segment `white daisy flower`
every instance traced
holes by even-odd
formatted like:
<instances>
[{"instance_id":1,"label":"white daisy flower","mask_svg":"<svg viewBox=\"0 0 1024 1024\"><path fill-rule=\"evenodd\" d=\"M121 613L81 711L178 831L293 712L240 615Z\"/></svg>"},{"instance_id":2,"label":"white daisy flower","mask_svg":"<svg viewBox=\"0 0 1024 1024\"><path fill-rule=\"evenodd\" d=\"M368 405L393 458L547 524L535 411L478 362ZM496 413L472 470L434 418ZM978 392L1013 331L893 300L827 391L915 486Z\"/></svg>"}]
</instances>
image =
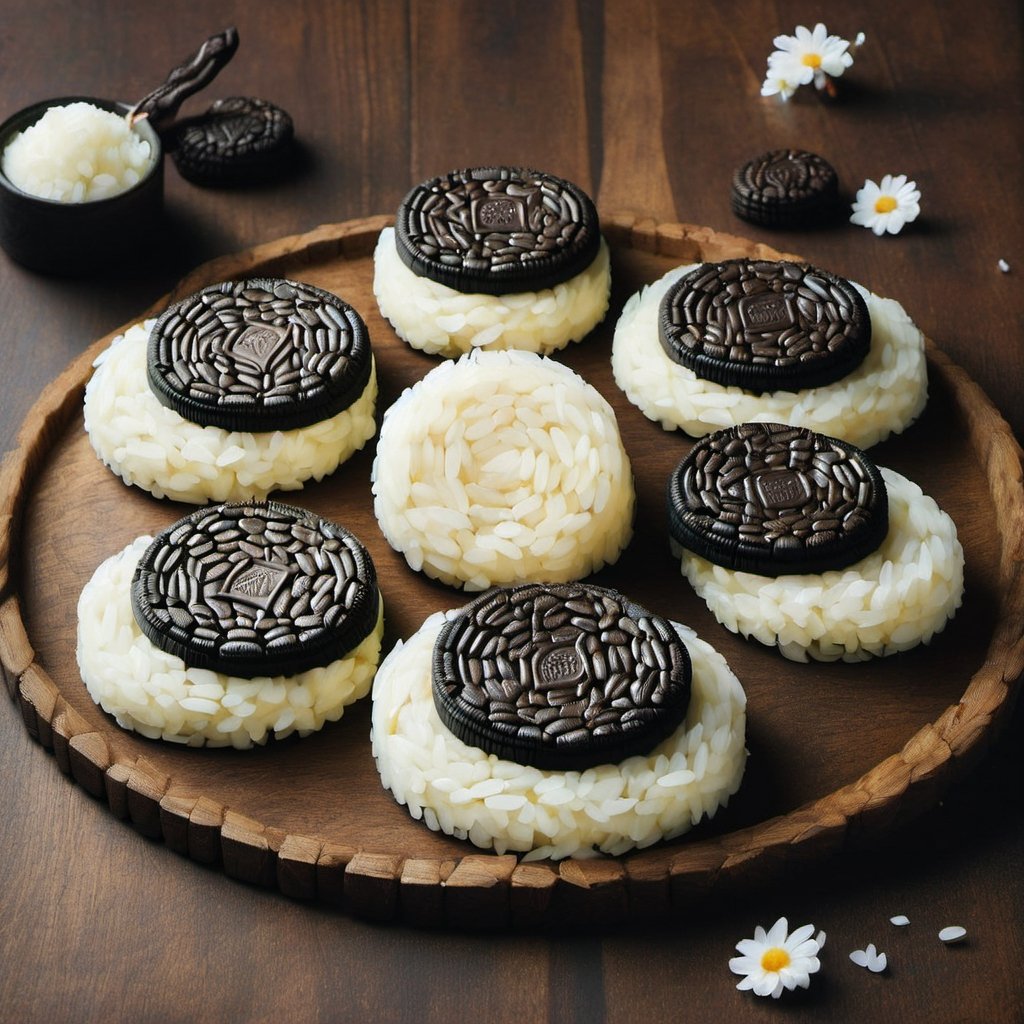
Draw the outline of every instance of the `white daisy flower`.
<instances>
[{"instance_id":1,"label":"white daisy flower","mask_svg":"<svg viewBox=\"0 0 1024 1024\"><path fill-rule=\"evenodd\" d=\"M879 185L869 179L857 193L852 208L851 222L871 229L876 235L881 236L887 231L892 234L898 233L904 225L916 219L920 212L919 202L921 195L914 181L908 181L906 175L885 175Z\"/></svg>"},{"instance_id":2,"label":"white daisy flower","mask_svg":"<svg viewBox=\"0 0 1024 1024\"><path fill-rule=\"evenodd\" d=\"M851 961L857 965L863 967L874 973L879 973L885 970L887 966L887 957L885 953L876 951L874 944L869 943L866 948L852 951L849 955Z\"/></svg>"},{"instance_id":3,"label":"white daisy flower","mask_svg":"<svg viewBox=\"0 0 1024 1024\"><path fill-rule=\"evenodd\" d=\"M735 948L742 955L730 959L729 966L732 972L744 976L737 985L738 990L751 990L757 995L778 998L784 989L808 988L811 974L821 969L817 955L824 942L824 933L819 933L818 938L811 938L814 931L813 925L805 925L788 934L788 920L784 917L778 920L767 933L760 925L755 928L754 938L741 940Z\"/></svg>"},{"instance_id":4,"label":"white daisy flower","mask_svg":"<svg viewBox=\"0 0 1024 1024\"><path fill-rule=\"evenodd\" d=\"M829 34L823 23L818 23L811 32L804 26L797 26L794 36L780 35L773 40L778 51L793 57L801 69L800 85L812 82L816 71L835 77L841 76L847 67L853 63L853 58L849 51L850 41Z\"/></svg>"},{"instance_id":5,"label":"white daisy flower","mask_svg":"<svg viewBox=\"0 0 1024 1024\"><path fill-rule=\"evenodd\" d=\"M784 101L788 100L794 93L800 84L800 78L801 74L799 65L785 54L777 51L770 56L766 77L761 88L761 96L767 96L778 95ZM775 61L771 59L777 55L787 59Z\"/></svg>"}]
</instances>

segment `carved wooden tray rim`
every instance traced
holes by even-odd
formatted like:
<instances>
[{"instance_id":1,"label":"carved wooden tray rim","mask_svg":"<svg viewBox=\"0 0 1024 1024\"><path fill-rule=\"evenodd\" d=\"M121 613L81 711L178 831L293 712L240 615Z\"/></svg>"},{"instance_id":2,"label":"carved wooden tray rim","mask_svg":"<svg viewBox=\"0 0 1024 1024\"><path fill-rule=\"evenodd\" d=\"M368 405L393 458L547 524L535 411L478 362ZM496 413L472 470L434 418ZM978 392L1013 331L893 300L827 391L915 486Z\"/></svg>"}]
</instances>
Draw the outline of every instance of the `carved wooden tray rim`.
<instances>
[{"instance_id":1,"label":"carved wooden tray rim","mask_svg":"<svg viewBox=\"0 0 1024 1024\"><path fill-rule=\"evenodd\" d=\"M34 477L80 404L93 359L124 326L96 341L46 388L28 414L0 473L0 668L29 733L53 753L60 769L143 833L200 862L220 863L228 875L250 883L274 886L292 897L316 899L364 917L452 927L536 925L567 920L607 924L664 917L721 882L761 881L776 871L879 832L929 806L954 777L980 755L1010 712L1024 665L1024 505L1020 449L1008 426L978 386L931 342L926 343L930 374L945 380L967 422L972 448L985 469L1000 539L999 613L981 667L973 674L959 700L909 738L902 748L848 785L786 813L728 833L673 846L669 857L639 851L622 858L532 863L467 849L463 857L408 857L381 849L358 848L280 829L218 805L204 796L186 797L170 792L170 778L143 756L127 761L112 757L106 740L71 707L36 656L20 607L18 554L23 512ZM146 317L208 282L312 259L366 257L388 216L329 225L214 260L196 269L147 311ZM610 245L685 261L740 255L774 258L784 255L766 246L694 225L662 223L621 215L602 219Z\"/></svg>"}]
</instances>

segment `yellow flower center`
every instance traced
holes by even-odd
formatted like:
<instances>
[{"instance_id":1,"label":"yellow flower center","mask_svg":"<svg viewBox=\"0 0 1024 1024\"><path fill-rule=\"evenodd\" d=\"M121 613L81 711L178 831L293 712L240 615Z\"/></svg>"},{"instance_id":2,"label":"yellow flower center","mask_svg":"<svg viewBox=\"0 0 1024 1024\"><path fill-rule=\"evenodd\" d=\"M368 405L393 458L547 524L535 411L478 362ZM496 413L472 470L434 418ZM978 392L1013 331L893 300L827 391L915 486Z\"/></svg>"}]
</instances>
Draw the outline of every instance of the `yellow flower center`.
<instances>
[{"instance_id":1,"label":"yellow flower center","mask_svg":"<svg viewBox=\"0 0 1024 1024\"><path fill-rule=\"evenodd\" d=\"M807 66L816 69L820 67L822 62L820 54L815 53L807 53L802 56L802 63Z\"/></svg>"},{"instance_id":2,"label":"yellow flower center","mask_svg":"<svg viewBox=\"0 0 1024 1024\"><path fill-rule=\"evenodd\" d=\"M786 967L790 964L791 960L789 953L783 948L779 947L772 947L764 952L761 959L761 967L767 972L777 972Z\"/></svg>"},{"instance_id":3,"label":"yellow flower center","mask_svg":"<svg viewBox=\"0 0 1024 1024\"><path fill-rule=\"evenodd\" d=\"M887 195L882 195L876 201L874 205L875 212L881 214L888 213L897 208L897 202L894 197Z\"/></svg>"}]
</instances>

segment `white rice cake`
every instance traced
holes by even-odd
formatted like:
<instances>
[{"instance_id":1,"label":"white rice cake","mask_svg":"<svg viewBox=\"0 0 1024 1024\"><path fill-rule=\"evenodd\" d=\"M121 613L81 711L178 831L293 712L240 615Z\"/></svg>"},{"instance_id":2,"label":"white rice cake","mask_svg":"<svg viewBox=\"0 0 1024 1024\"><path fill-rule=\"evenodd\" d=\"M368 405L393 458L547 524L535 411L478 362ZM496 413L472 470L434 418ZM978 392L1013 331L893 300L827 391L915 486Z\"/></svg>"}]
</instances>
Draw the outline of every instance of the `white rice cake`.
<instances>
[{"instance_id":1,"label":"white rice cake","mask_svg":"<svg viewBox=\"0 0 1024 1024\"><path fill-rule=\"evenodd\" d=\"M724 627L770 646L775 645L791 660L859 661L900 652L926 642L943 629L963 600L964 554L952 519L912 481L889 469L880 468L889 496L889 533L880 548L845 569L816 574L799 574L771 577L725 569L672 543L681 560L682 572Z\"/></svg>"},{"instance_id":2,"label":"white rice cake","mask_svg":"<svg viewBox=\"0 0 1024 1024\"><path fill-rule=\"evenodd\" d=\"M372 472L375 514L386 539L414 569L451 585L473 590L528 581L565 582L581 578L616 560L631 538L635 494L630 466L612 408L596 389L563 364L529 353L512 351L478 352L441 364L406 391L385 413Z\"/></svg>"},{"instance_id":3,"label":"white rice cake","mask_svg":"<svg viewBox=\"0 0 1024 1024\"><path fill-rule=\"evenodd\" d=\"M134 484L158 497L195 504L262 499L272 492L301 489L307 480L321 480L364 446L376 431L374 416L377 393L375 365L363 393L348 408L327 419L303 428L265 432L235 431L193 423L159 401L149 386L147 375L147 342L155 320L148 320L120 334L96 360L94 373L86 386L84 412L86 431L99 458L128 484Z\"/></svg>"},{"instance_id":4,"label":"white rice cake","mask_svg":"<svg viewBox=\"0 0 1024 1024\"><path fill-rule=\"evenodd\" d=\"M677 267L629 298L616 325L613 338L612 367L615 381L635 406L667 430L681 429L694 438L745 422L776 422L805 427L867 448L904 429L920 415L927 401L927 371L923 335L898 302L877 296L851 281L865 299L872 323L871 348L863 363L845 378L828 385L796 392L779 391L760 395L697 377L693 371L671 360L659 341L658 320L660 302L671 285L699 264Z\"/></svg>"},{"instance_id":5,"label":"white rice cake","mask_svg":"<svg viewBox=\"0 0 1024 1024\"><path fill-rule=\"evenodd\" d=\"M77 659L81 676L93 700L122 727L151 738L192 746L248 748L265 742L272 735L279 740L296 731L302 737L341 717L346 706L368 694L379 659L383 629L383 601L375 628L343 659L291 676L241 678L206 669L189 668L181 659L158 648L142 632L131 609L130 588L136 565L153 539L144 535L100 565L82 591L78 604Z\"/></svg>"},{"instance_id":6,"label":"white rice cake","mask_svg":"<svg viewBox=\"0 0 1024 1024\"><path fill-rule=\"evenodd\" d=\"M683 834L726 803L740 785L746 761L744 691L722 656L685 625L672 624L689 650L693 668L692 695L684 724L647 754L579 771L549 771L522 766L466 744L443 726L433 703L431 680L432 648L446 616L440 612L430 616L405 644L399 643L382 662L373 686L371 741L382 783L411 814L432 829L498 852L525 852L524 860L620 854Z\"/></svg>"}]
</instances>

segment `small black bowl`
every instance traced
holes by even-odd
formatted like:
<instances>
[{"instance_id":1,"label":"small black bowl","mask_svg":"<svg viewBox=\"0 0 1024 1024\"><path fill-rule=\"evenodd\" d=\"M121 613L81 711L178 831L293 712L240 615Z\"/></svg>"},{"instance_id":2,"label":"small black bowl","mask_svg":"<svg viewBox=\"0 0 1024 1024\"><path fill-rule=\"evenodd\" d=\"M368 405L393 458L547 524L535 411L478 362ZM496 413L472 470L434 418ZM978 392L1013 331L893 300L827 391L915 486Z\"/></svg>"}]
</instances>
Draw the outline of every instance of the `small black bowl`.
<instances>
[{"instance_id":1,"label":"small black bowl","mask_svg":"<svg viewBox=\"0 0 1024 1024\"><path fill-rule=\"evenodd\" d=\"M146 120L138 121L133 129L150 144L154 159L145 174L132 188L106 199L75 203L45 199L26 193L15 186L0 169L0 244L14 260L33 270L58 274L82 276L113 265L152 244L152 232L159 225L163 209L163 151L159 136ZM37 122L49 108L83 101L123 115L130 109L126 104L88 97L65 97L39 102L14 114L0 125L0 155L15 135Z\"/></svg>"}]
</instances>

